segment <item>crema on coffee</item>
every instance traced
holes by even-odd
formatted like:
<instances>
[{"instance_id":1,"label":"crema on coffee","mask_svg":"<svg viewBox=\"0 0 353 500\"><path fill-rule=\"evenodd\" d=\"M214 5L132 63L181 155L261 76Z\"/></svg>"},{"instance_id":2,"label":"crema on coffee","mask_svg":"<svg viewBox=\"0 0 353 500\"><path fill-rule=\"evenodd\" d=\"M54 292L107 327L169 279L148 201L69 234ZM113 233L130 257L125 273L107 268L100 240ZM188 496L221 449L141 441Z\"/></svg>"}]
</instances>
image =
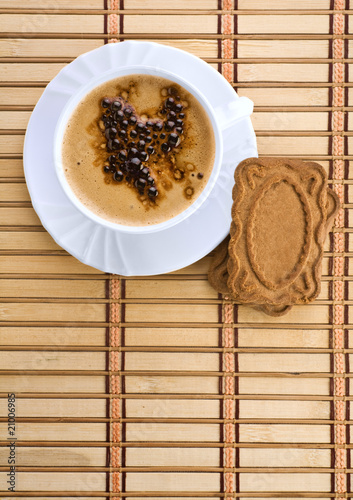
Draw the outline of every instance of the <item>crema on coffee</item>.
<instances>
[{"instance_id":1,"label":"crema on coffee","mask_svg":"<svg viewBox=\"0 0 353 500\"><path fill-rule=\"evenodd\" d=\"M214 165L215 153L215 140L212 125L205 110L195 97L181 86L164 78L142 74L134 74L109 81L95 88L82 99L70 117L64 135L62 149L62 162L66 178L77 199L93 213L111 222L129 226L145 226L161 223L174 217L188 208L198 197L206 186Z\"/></svg>"}]
</instances>

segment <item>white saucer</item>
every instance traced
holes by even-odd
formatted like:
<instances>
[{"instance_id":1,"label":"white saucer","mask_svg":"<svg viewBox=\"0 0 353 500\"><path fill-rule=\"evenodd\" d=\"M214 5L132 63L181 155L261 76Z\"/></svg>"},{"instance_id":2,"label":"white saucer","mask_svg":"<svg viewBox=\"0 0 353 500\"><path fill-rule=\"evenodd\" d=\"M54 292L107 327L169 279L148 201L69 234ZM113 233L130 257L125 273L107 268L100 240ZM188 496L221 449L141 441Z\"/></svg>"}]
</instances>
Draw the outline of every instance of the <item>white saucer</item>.
<instances>
[{"instance_id":1,"label":"white saucer","mask_svg":"<svg viewBox=\"0 0 353 500\"><path fill-rule=\"evenodd\" d=\"M245 158L257 156L256 138L249 116L252 110L250 100L239 98L227 81L215 70L202 60L186 52L156 43L128 41L116 44L109 44L82 55L63 69L48 85L33 111L27 130L24 148L24 166L26 180L33 206L45 228L58 244L83 263L106 272L124 275L152 275L170 272L187 266L205 256L223 240L229 231L231 216L233 176L236 165ZM75 207L63 190L55 173L53 152L55 128L63 107L74 94L91 79L116 68L139 65L155 66L179 75L199 90L213 107L222 130L224 152L220 174L208 198L192 215L167 229L145 233L135 234L104 226L87 217Z\"/></svg>"}]
</instances>

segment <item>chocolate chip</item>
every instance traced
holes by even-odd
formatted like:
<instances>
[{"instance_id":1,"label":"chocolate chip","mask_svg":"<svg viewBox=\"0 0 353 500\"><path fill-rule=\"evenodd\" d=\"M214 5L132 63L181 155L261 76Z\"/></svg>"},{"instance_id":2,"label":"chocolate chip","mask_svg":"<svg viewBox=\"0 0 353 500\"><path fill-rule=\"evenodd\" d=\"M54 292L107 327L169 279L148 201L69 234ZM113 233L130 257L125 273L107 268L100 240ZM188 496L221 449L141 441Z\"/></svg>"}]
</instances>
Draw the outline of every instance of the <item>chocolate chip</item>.
<instances>
[{"instance_id":1,"label":"chocolate chip","mask_svg":"<svg viewBox=\"0 0 353 500\"><path fill-rule=\"evenodd\" d=\"M140 150L143 150L145 148L146 144L144 140L140 140L137 144L137 148Z\"/></svg>"},{"instance_id":2,"label":"chocolate chip","mask_svg":"<svg viewBox=\"0 0 353 500\"><path fill-rule=\"evenodd\" d=\"M108 108L109 107L111 103L110 104L110 99L106 98L103 98L101 102L101 106L104 108Z\"/></svg>"},{"instance_id":3,"label":"chocolate chip","mask_svg":"<svg viewBox=\"0 0 353 500\"><path fill-rule=\"evenodd\" d=\"M168 138L168 143L173 146L176 146L179 140L179 136L176 134L175 133L171 133Z\"/></svg>"},{"instance_id":4,"label":"chocolate chip","mask_svg":"<svg viewBox=\"0 0 353 500\"><path fill-rule=\"evenodd\" d=\"M164 126L166 131L171 131L174 127L174 122L170 121L168 121L164 124L166 125Z\"/></svg>"},{"instance_id":5,"label":"chocolate chip","mask_svg":"<svg viewBox=\"0 0 353 500\"><path fill-rule=\"evenodd\" d=\"M198 173L197 176L198 179L202 179L204 177L203 173Z\"/></svg>"},{"instance_id":6,"label":"chocolate chip","mask_svg":"<svg viewBox=\"0 0 353 500\"><path fill-rule=\"evenodd\" d=\"M185 118L185 114L184 113L180 113L179 116L180 119L184 119Z\"/></svg>"},{"instance_id":7,"label":"chocolate chip","mask_svg":"<svg viewBox=\"0 0 353 500\"><path fill-rule=\"evenodd\" d=\"M117 111L114 115L115 119L118 121L123 121L124 119L124 113L120 110L121 111Z\"/></svg>"},{"instance_id":8,"label":"chocolate chip","mask_svg":"<svg viewBox=\"0 0 353 500\"><path fill-rule=\"evenodd\" d=\"M132 114L132 112L131 108L127 107L124 110L124 112L125 116L129 118Z\"/></svg>"},{"instance_id":9,"label":"chocolate chip","mask_svg":"<svg viewBox=\"0 0 353 500\"><path fill-rule=\"evenodd\" d=\"M128 143L128 147L131 148L135 148L136 146L136 142L134 141L130 141L132 142Z\"/></svg>"},{"instance_id":10,"label":"chocolate chip","mask_svg":"<svg viewBox=\"0 0 353 500\"><path fill-rule=\"evenodd\" d=\"M153 147L152 146L148 146L147 149L147 153L150 155L154 154L155 151Z\"/></svg>"},{"instance_id":11,"label":"chocolate chip","mask_svg":"<svg viewBox=\"0 0 353 500\"><path fill-rule=\"evenodd\" d=\"M183 129L180 127L176 127L175 131L180 135L184 134L183 133Z\"/></svg>"},{"instance_id":12,"label":"chocolate chip","mask_svg":"<svg viewBox=\"0 0 353 500\"><path fill-rule=\"evenodd\" d=\"M163 125L162 122L156 122L153 127L154 130L158 132L162 130L163 129Z\"/></svg>"},{"instance_id":13,"label":"chocolate chip","mask_svg":"<svg viewBox=\"0 0 353 500\"><path fill-rule=\"evenodd\" d=\"M163 109L160 110L160 113L163 115L167 113L167 110L163 108Z\"/></svg>"},{"instance_id":14,"label":"chocolate chip","mask_svg":"<svg viewBox=\"0 0 353 500\"><path fill-rule=\"evenodd\" d=\"M128 157L130 158L137 157L139 155L139 151L134 147L130 148L130 149L128 153Z\"/></svg>"},{"instance_id":15,"label":"chocolate chip","mask_svg":"<svg viewBox=\"0 0 353 500\"><path fill-rule=\"evenodd\" d=\"M109 163L111 164L115 164L117 159L115 155L110 155L108 158ZM119 155L120 157L120 154Z\"/></svg>"},{"instance_id":16,"label":"chocolate chip","mask_svg":"<svg viewBox=\"0 0 353 500\"><path fill-rule=\"evenodd\" d=\"M141 133L139 136L140 139L145 139L145 134Z\"/></svg>"},{"instance_id":17,"label":"chocolate chip","mask_svg":"<svg viewBox=\"0 0 353 500\"><path fill-rule=\"evenodd\" d=\"M167 118L169 119L167 120L175 121L176 117L176 113L174 111L170 111Z\"/></svg>"},{"instance_id":18,"label":"chocolate chip","mask_svg":"<svg viewBox=\"0 0 353 500\"><path fill-rule=\"evenodd\" d=\"M183 121L179 119L175 121L177 122L175 123L177 127L182 127L183 125Z\"/></svg>"},{"instance_id":19,"label":"chocolate chip","mask_svg":"<svg viewBox=\"0 0 353 500\"><path fill-rule=\"evenodd\" d=\"M118 156L121 161L126 161L127 159L127 155L126 150L121 150L123 151L120 151Z\"/></svg>"},{"instance_id":20,"label":"chocolate chip","mask_svg":"<svg viewBox=\"0 0 353 500\"><path fill-rule=\"evenodd\" d=\"M158 134L154 133L152 137L154 138L152 139L157 139L158 138Z\"/></svg>"},{"instance_id":21,"label":"chocolate chip","mask_svg":"<svg viewBox=\"0 0 353 500\"><path fill-rule=\"evenodd\" d=\"M142 132L145 130L145 126L142 122L138 122L136 126L136 130L141 133Z\"/></svg>"},{"instance_id":22,"label":"chocolate chip","mask_svg":"<svg viewBox=\"0 0 353 500\"><path fill-rule=\"evenodd\" d=\"M113 128L108 128L105 132L105 137L108 139L114 139L117 133L117 129L112 127Z\"/></svg>"},{"instance_id":23,"label":"chocolate chip","mask_svg":"<svg viewBox=\"0 0 353 500\"><path fill-rule=\"evenodd\" d=\"M120 148L121 145L119 140L115 138L114 140L113 138L112 145L112 150L116 150Z\"/></svg>"},{"instance_id":24,"label":"chocolate chip","mask_svg":"<svg viewBox=\"0 0 353 500\"><path fill-rule=\"evenodd\" d=\"M147 179L149 176L149 169L146 167L144 167L144 169L143 167L141 171L140 169L140 173L141 177Z\"/></svg>"},{"instance_id":25,"label":"chocolate chip","mask_svg":"<svg viewBox=\"0 0 353 500\"><path fill-rule=\"evenodd\" d=\"M175 103L174 99L171 97L169 97L165 102L165 106L170 109L174 107L174 103Z\"/></svg>"},{"instance_id":26,"label":"chocolate chip","mask_svg":"<svg viewBox=\"0 0 353 500\"><path fill-rule=\"evenodd\" d=\"M114 173L113 177L115 181L120 182L123 180L124 176L123 172L122 172L119 170Z\"/></svg>"},{"instance_id":27,"label":"chocolate chip","mask_svg":"<svg viewBox=\"0 0 353 500\"><path fill-rule=\"evenodd\" d=\"M182 104L176 104L174 110L175 108L175 112L177 113L180 113L181 112L183 108Z\"/></svg>"},{"instance_id":28,"label":"chocolate chip","mask_svg":"<svg viewBox=\"0 0 353 500\"><path fill-rule=\"evenodd\" d=\"M135 125L137 121L136 117L135 116L131 116L129 121L131 125Z\"/></svg>"},{"instance_id":29,"label":"chocolate chip","mask_svg":"<svg viewBox=\"0 0 353 500\"><path fill-rule=\"evenodd\" d=\"M112 103L112 109L113 111L117 111L121 109L122 105L120 101L117 100Z\"/></svg>"},{"instance_id":30,"label":"chocolate chip","mask_svg":"<svg viewBox=\"0 0 353 500\"><path fill-rule=\"evenodd\" d=\"M151 136L147 136L145 139L146 144L147 143L150 143L152 141L152 137Z\"/></svg>"},{"instance_id":31,"label":"chocolate chip","mask_svg":"<svg viewBox=\"0 0 353 500\"><path fill-rule=\"evenodd\" d=\"M147 179L147 183L148 185L152 185L154 184L154 180L150 175Z\"/></svg>"},{"instance_id":32,"label":"chocolate chip","mask_svg":"<svg viewBox=\"0 0 353 500\"><path fill-rule=\"evenodd\" d=\"M149 156L147 153L148 152L142 151L139 154L139 158L144 162L148 160Z\"/></svg>"},{"instance_id":33,"label":"chocolate chip","mask_svg":"<svg viewBox=\"0 0 353 500\"><path fill-rule=\"evenodd\" d=\"M110 171L110 167L108 166L104 166L103 171L104 169L104 172L108 173Z\"/></svg>"},{"instance_id":34,"label":"chocolate chip","mask_svg":"<svg viewBox=\"0 0 353 500\"><path fill-rule=\"evenodd\" d=\"M121 123L121 128L122 126L125 130L128 126L128 122L127 120L123 120Z\"/></svg>"},{"instance_id":35,"label":"chocolate chip","mask_svg":"<svg viewBox=\"0 0 353 500\"><path fill-rule=\"evenodd\" d=\"M127 134L126 130L123 129L119 131L119 136L124 139L125 138Z\"/></svg>"},{"instance_id":36,"label":"chocolate chip","mask_svg":"<svg viewBox=\"0 0 353 500\"><path fill-rule=\"evenodd\" d=\"M130 160L129 165L131 167L138 170L140 169L141 163L140 159L136 157L135 157Z\"/></svg>"},{"instance_id":37,"label":"chocolate chip","mask_svg":"<svg viewBox=\"0 0 353 500\"><path fill-rule=\"evenodd\" d=\"M136 130L132 129L130 132L130 136L133 138L136 138L137 136L138 135Z\"/></svg>"},{"instance_id":38,"label":"chocolate chip","mask_svg":"<svg viewBox=\"0 0 353 500\"><path fill-rule=\"evenodd\" d=\"M113 164L110 168L110 172L112 173L116 172L116 166L114 165Z\"/></svg>"},{"instance_id":39,"label":"chocolate chip","mask_svg":"<svg viewBox=\"0 0 353 500\"><path fill-rule=\"evenodd\" d=\"M146 124L147 127L152 127L153 126L153 122L149 121L147 121Z\"/></svg>"},{"instance_id":40,"label":"chocolate chip","mask_svg":"<svg viewBox=\"0 0 353 500\"><path fill-rule=\"evenodd\" d=\"M166 143L162 143L161 148L163 152L169 152L170 150L170 146Z\"/></svg>"},{"instance_id":41,"label":"chocolate chip","mask_svg":"<svg viewBox=\"0 0 353 500\"><path fill-rule=\"evenodd\" d=\"M152 198L156 197L157 195L158 197L158 192L156 188L152 186L148 190L148 196Z\"/></svg>"},{"instance_id":42,"label":"chocolate chip","mask_svg":"<svg viewBox=\"0 0 353 500\"><path fill-rule=\"evenodd\" d=\"M142 190L146 187L147 181L145 179L141 178L140 178L136 180L135 185L137 188Z\"/></svg>"},{"instance_id":43,"label":"chocolate chip","mask_svg":"<svg viewBox=\"0 0 353 500\"><path fill-rule=\"evenodd\" d=\"M163 133L160 135L160 139L163 139L161 140L165 139L166 135L167 134Z\"/></svg>"}]
</instances>

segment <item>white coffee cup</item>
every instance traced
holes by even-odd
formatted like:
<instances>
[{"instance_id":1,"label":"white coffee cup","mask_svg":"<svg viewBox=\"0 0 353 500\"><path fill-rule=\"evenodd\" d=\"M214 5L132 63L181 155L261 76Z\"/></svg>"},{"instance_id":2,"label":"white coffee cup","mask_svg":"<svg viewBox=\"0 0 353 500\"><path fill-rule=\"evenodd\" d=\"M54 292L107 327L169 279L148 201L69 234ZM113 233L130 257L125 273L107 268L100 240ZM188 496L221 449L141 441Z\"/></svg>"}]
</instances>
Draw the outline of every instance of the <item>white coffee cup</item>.
<instances>
[{"instance_id":1,"label":"white coffee cup","mask_svg":"<svg viewBox=\"0 0 353 500\"><path fill-rule=\"evenodd\" d=\"M109 228L131 233L149 233L166 229L183 221L200 208L211 192L217 180L220 171L223 153L223 144L221 130L216 114L206 98L192 85L178 76L168 71L153 67L140 65L136 66L127 66L103 74L98 77L93 78L76 93L71 97L63 109L56 126L54 138L54 160L55 170L60 183L65 193L78 210L95 222ZM214 133L215 143L215 155L213 169L206 185L204 189L196 200L185 210L176 216L168 220L158 224L145 226L127 226L109 221L99 216L87 208L76 196L65 176L62 158L62 149L63 139L67 125L73 112L81 100L96 87L108 81L124 76L135 74L143 74L166 78L180 85L195 97L205 110L209 118Z\"/></svg>"}]
</instances>

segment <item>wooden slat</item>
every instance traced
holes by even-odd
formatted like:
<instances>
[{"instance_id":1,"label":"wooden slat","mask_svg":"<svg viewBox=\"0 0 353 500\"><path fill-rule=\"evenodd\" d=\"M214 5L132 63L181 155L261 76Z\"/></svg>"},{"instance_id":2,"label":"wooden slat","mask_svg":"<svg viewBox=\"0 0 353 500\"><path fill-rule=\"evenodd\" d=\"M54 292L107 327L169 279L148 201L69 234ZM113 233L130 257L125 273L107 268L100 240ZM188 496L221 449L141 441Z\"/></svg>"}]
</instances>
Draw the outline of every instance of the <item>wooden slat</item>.
<instances>
[{"instance_id":1,"label":"wooden slat","mask_svg":"<svg viewBox=\"0 0 353 500\"><path fill-rule=\"evenodd\" d=\"M70 274L102 274L101 272L84 265L71 256L60 257L30 256L23 256L19 257L9 255L11 256L0 256L0 266L2 273L35 274L41 273Z\"/></svg>"},{"instance_id":2,"label":"wooden slat","mask_svg":"<svg viewBox=\"0 0 353 500\"><path fill-rule=\"evenodd\" d=\"M10 32L19 30L23 33L40 33L44 32L55 33L81 33L83 28L85 33L99 33L103 31L103 16L94 15L88 16L72 15L65 15L45 14L38 13L34 15L28 14L2 14L2 23L0 28L0 32Z\"/></svg>"},{"instance_id":3,"label":"wooden slat","mask_svg":"<svg viewBox=\"0 0 353 500\"><path fill-rule=\"evenodd\" d=\"M177 5L171 0L154 0L153 5L153 9L173 9L178 8L187 10L191 8L198 9L217 9L218 5L216 0L191 0L191 3L187 0L179 0ZM152 7L150 2L147 0L125 0L124 9L149 9Z\"/></svg>"},{"instance_id":4,"label":"wooden slat","mask_svg":"<svg viewBox=\"0 0 353 500\"><path fill-rule=\"evenodd\" d=\"M42 231L34 232L28 232L25 239L20 231L16 232L0 231L0 237L1 249L4 251L22 250L26 252L33 251L61 251L61 247L57 245L48 233Z\"/></svg>"},{"instance_id":5,"label":"wooden slat","mask_svg":"<svg viewBox=\"0 0 353 500\"><path fill-rule=\"evenodd\" d=\"M18 491L24 491L33 490L34 484L37 491L62 491L63 487L67 491L76 491L91 492L94 484L95 491L104 491L106 483L105 473L81 473L77 472L65 473L57 473L53 472L47 473L21 472L21 485L18 489ZM0 486L1 490L6 490L6 472L0 472Z\"/></svg>"},{"instance_id":6,"label":"wooden slat","mask_svg":"<svg viewBox=\"0 0 353 500\"><path fill-rule=\"evenodd\" d=\"M74 280L0 280L0 297L29 297L48 298L52 297L71 298L80 298L102 299L106 296L105 285L104 281Z\"/></svg>"},{"instance_id":7,"label":"wooden slat","mask_svg":"<svg viewBox=\"0 0 353 500\"><path fill-rule=\"evenodd\" d=\"M17 447L17 462L19 466L24 466L28 465L37 466L44 466L49 463L53 464L53 466L71 466L73 467L82 465L84 463L88 466L104 466L106 461L106 452L105 448L63 447L59 450L54 447ZM7 459L7 448L1 448L0 453L0 462L4 464Z\"/></svg>"},{"instance_id":8,"label":"wooden slat","mask_svg":"<svg viewBox=\"0 0 353 500\"><path fill-rule=\"evenodd\" d=\"M92 327L86 328L67 328L63 327L59 328L51 327L19 327L11 326L9 327L0 327L0 338L2 346L13 345L17 345L21 346L26 345L39 346L43 345L64 346L104 346L106 342L106 333L104 328L96 328Z\"/></svg>"},{"instance_id":9,"label":"wooden slat","mask_svg":"<svg viewBox=\"0 0 353 500\"><path fill-rule=\"evenodd\" d=\"M309 59L312 58L326 58L327 56L329 43L328 40L298 40L295 44L290 40L239 40L237 45L238 55L239 58L293 58L304 57Z\"/></svg>"},{"instance_id":10,"label":"wooden slat","mask_svg":"<svg viewBox=\"0 0 353 500\"><path fill-rule=\"evenodd\" d=\"M104 376L86 376L76 375L75 377L62 375L60 376L55 375L51 376L47 375L41 375L33 376L29 379L27 375L0 375L0 391L8 393L10 387L13 392L33 392L46 393L48 392L57 393L59 398L61 393L79 393L83 392L88 393L97 393L104 392L106 388L106 381Z\"/></svg>"},{"instance_id":11,"label":"wooden slat","mask_svg":"<svg viewBox=\"0 0 353 500\"><path fill-rule=\"evenodd\" d=\"M66 8L76 9L82 7L82 0L62 0L58 1L48 0L26 0L26 7L35 9L36 11L44 9L52 9L57 10L61 9ZM85 0L84 5L86 9L92 9L103 8L102 0ZM20 6L14 5L7 0L0 0L0 8L8 8L10 7L15 8Z\"/></svg>"},{"instance_id":12,"label":"wooden slat","mask_svg":"<svg viewBox=\"0 0 353 500\"><path fill-rule=\"evenodd\" d=\"M17 418L29 416L30 417L79 417L83 415L86 417L94 417L101 416L106 411L106 402L103 400L85 399L75 400L57 400L55 406L51 404L49 400L41 399L17 399L16 404L16 414ZM1 417L7 416L8 410L8 403L6 399L0 399L0 413Z\"/></svg>"},{"instance_id":13,"label":"wooden slat","mask_svg":"<svg viewBox=\"0 0 353 500\"><path fill-rule=\"evenodd\" d=\"M290 8L293 9L304 9L308 7L308 3L304 0L298 0L294 3L287 0L283 1L279 0L267 0L265 3L260 0L238 0L238 8L243 9L255 9L253 10L263 9L286 10ZM330 9L330 4L329 0L317 0L309 5L311 9Z\"/></svg>"},{"instance_id":14,"label":"wooden slat","mask_svg":"<svg viewBox=\"0 0 353 500\"><path fill-rule=\"evenodd\" d=\"M291 15L292 16L274 15L269 14L264 16L260 15L242 16L238 29L238 33L242 34L251 33L280 33L291 34L306 33L315 34L328 33L329 29L329 19L327 15L323 16L319 15L311 16L299 15L301 16Z\"/></svg>"},{"instance_id":15,"label":"wooden slat","mask_svg":"<svg viewBox=\"0 0 353 500\"><path fill-rule=\"evenodd\" d=\"M296 89L292 88L283 88L279 93L277 88L261 88L261 84L259 84L259 88L239 88L237 93L241 96L247 96L254 101L255 106L266 106L270 109L274 106L287 106L289 102L292 107L299 106L328 106L328 89L322 88L314 89L309 87ZM316 111L312 107L311 111Z\"/></svg>"},{"instance_id":16,"label":"wooden slat","mask_svg":"<svg viewBox=\"0 0 353 500\"><path fill-rule=\"evenodd\" d=\"M247 64L243 64L238 67L238 78L240 82L251 82L255 81L260 82L289 82L293 81L293 73L295 76L295 82L304 82L308 83L315 82L327 82L329 68L328 64L317 64L313 65L307 64L289 64L285 63L279 64L258 64L254 65Z\"/></svg>"},{"instance_id":17,"label":"wooden slat","mask_svg":"<svg viewBox=\"0 0 353 500\"><path fill-rule=\"evenodd\" d=\"M22 304L20 308L17 303L6 303L1 305L0 310L0 317L1 321L69 321L96 322L100 322L105 321L106 313L106 309L104 304L65 304L64 308L61 304L44 303L38 304L36 303L32 304L30 303Z\"/></svg>"},{"instance_id":18,"label":"wooden slat","mask_svg":"<svg viewBox=\"0 0 353 500\"><path fill-rule=\"evenodd\" d=\"M0 57L55 57L76 57L81 54L90 50L92 50L103 45L104 40L71 40L69 41L64 39L56 40L46 40L45 44L40 40L32 39L26 40L20 38L16 39L10 38L12 39L0 39ZM30 97L30 92L22 93L22 98ZM4 94L2 90L0 94Z\"/></svg>"}]
</instances>

